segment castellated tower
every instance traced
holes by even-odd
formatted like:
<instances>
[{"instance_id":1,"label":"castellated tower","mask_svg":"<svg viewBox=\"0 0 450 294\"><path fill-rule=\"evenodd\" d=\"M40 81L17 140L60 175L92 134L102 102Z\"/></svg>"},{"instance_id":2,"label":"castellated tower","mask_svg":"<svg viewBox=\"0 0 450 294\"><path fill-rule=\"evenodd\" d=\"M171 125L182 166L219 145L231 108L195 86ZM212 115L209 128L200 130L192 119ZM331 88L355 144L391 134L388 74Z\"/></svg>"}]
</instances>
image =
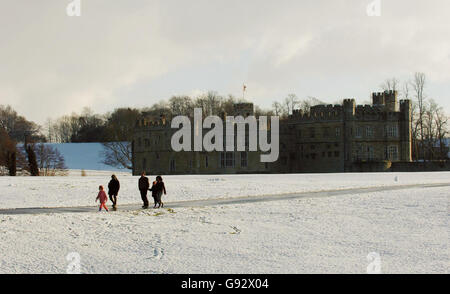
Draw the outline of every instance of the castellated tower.
<instances>
[{"instance_id":1,"label":"castellated tower","mask_svg":"<svg viewBox=\"0 0 450 294\"><path fill-rule=\"evenodd\" d=\"M343 104L343 106L345 114L346 117L349 118L355 115L356 106L356 102L355 99L344 99Z\"/></svg>"},{"instance_id":2,"label":"castellated tower","mask_svg":"<svg viewBox=\"0 0 450 294\"><path fill-rule=\"evenodd\" d=\"M397 112L399 111L398 106L398 102L397 98L399 92L390 90L388 91L380 92L372 94L372 99L374 107L375 106L384 106L386 110L386 111L393 112Z\"/></svg>"}]
</instances>

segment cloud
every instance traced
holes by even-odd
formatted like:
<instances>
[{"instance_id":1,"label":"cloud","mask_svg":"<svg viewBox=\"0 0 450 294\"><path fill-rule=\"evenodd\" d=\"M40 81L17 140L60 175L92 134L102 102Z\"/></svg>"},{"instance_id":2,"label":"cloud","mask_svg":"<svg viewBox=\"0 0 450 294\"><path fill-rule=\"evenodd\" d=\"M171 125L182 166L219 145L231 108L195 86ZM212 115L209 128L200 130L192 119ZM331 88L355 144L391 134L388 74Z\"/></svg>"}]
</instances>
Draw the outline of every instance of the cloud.
<instances>
[{"instance_id":1,"label":"cloud","mask_svg":"<svg viewBox=\"0 0 450 294\"><path fill-rule=\"evenodd\" d=\"M449 110L448 96L450 76L450 22L447 17L450 6L448 1L382 1L382 16L368 18L365 7L372 1L350 0L324 1L201 0L185 1L126 1L82 0L82 15L78 17L67 17L65 10L69 0L44 0L40 1L8 0L2 6L0 13L0 104L9 104L31 119L42 122L48 117L55 117L90 106L97 112L104 112L119 106L146 106L176 94L190 94L199 91L216 90L222 93L240 95L243 82L248 86L248 95L255 102L266 106L292 92L301 97L315 96L329 102L351 96L364 100L384 79L394 76L407 80L415 71L424 71L428 76L430 93Z\"/></svg>"}]
</instances>

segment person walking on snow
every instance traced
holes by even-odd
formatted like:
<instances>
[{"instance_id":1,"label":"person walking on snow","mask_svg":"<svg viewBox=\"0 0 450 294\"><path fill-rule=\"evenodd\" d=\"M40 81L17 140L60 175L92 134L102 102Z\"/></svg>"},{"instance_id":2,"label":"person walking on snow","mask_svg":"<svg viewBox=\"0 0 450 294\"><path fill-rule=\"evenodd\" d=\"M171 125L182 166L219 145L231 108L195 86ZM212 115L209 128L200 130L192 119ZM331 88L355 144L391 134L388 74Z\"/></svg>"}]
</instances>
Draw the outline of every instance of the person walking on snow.
<instances>
[{"instance_id":1,"label":"person walking on snow","mask_svg":"<svg viewBox=\"0 0 450 294\"><path fill-rule=\"evenodd\" d=\"M152 196L154 199L154 208L156 208L156 205L159 204L158 208L163 207L165 206L161 200L162 194L163 192L165 196L166 195L166 191L164 183L161 176L157 176L156 179L156 181L154 181L151 189L148 190L152 191Z\"/></svg>"},{"instance_id":2,"label":"person walking on snow","mask_svg":"<svg viewBox=\"0 0 450 294\"><path fill-rule=\"evenodd\" d=\"M149 180L146 176L145 178L145 172L142 172L138 182L138 187L140 191L142 202L143 200L143 204L142 208L147 209L149 204L148 205L147 193L149 189L150 183L149 185Z\"/></svg>"},{"instance_id":3,"label":"person walking on snow","mask_svg":"<svg viewBox=\"0 0 450 294\"><path fill-rule=\"evenodd\" d=\"M105 208L106 211L109 211L106 205L107 200L108 198L104 190L103 186L100 185L99 188L99 192L97 196L96 201L96 203L98 199L100 202L99 211L101 211L102 207Z\"/></svg>"},{"instance_id":4,"label":"person walking on snow","mask_svg":"<svg viewBox=\"0 0 450 294\"><path fill-rule=\"evenodd\" d=\"M109 198L113 204L112 206L114 211L115 209L116 211L117 199L118 194L120 187L120 183L115 175L113 174L111 177L111 179L108 185L108 192Z\"/></svg>"}]
</instances>

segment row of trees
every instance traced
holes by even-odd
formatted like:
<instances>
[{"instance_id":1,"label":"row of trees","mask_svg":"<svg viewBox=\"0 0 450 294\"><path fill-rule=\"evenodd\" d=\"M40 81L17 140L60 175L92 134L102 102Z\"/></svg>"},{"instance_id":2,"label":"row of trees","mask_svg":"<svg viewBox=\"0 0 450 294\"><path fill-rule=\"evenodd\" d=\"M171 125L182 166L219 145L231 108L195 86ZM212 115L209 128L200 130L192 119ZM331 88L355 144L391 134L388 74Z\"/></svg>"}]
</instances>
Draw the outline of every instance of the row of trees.
<instances>
[{"instance_id":1,"label":"row of trees","mask_svg":"<svg viewBox=\"0 0 450 294\"><path fill-rule=\"evenodd\" d=\"M0 106L0 166L9 167L10 173L15 173L13 166L19 165L33 173L34 164L28 162L28 168L24 167L22 157L26 157L33 162L33 152L45 149L45 153L51 153L51 156L37 155L36 160L47 157L47 162L53 162L53 166L62 167L63 158L54 150L42 146L37 148L35 142L71 143L84 142L101 142L105 148L102 155L104 164L131 169L131 145L133 130L137 121L143 113L157 117L164 114L169 121L173 116L193 114L193 108L202 108L204 115L220 115L233 112L233 104L244 101L231 95L222 96L215 92L211 91L193 98L189 96L173 96L167 101L161 101L143 109L131 108L119 108L103 115L94 113L91 109L85 108L80 114L74 113L59 118L55 120L47 120L43 127L31 122L20 116L10 106ZM412 122L413 160L423 159L429 160L446 158L446 149L444 139L449 135L448 124L448 117L442 107L426 94L426 76L422 73L416 73L410 80L401 82L396 78L387 79L379 86L383 90L397 90L400 94L400 98L412 100ZM284 100L273 102L271 110L263 110L255 105L255 115L276 115L283 119L287 118L295 109L301 109L305 112L309 111L310 107L324 102L312 97L300 99L294 94L289 94ZM25 144L22 151L18 151L15 147L19 141ZM44 169L45 164L36 163L38 171ZM28 151L28 146L32 146L32 150Z\"/></svg>"},{"instance_id":2,"label":"row of trees","mask_svg":"<svg viewBox=\"0 0 450 294\"><path fill-rule=\"evenodd\" d=\"M30 121L19 115L10 106L0 106L0 173L4 173L5 169L8 175L15 176L18 170L28 173L33 176L44 175L50 175L63 174L66 172L66 168L64 159L57 149L51 146L42 144L45 138L40 132L40 126ZM37 144L36 144L39 140L41 143ZM24 144L20 146L19 142Z\"/></svg>"}]
</instances>

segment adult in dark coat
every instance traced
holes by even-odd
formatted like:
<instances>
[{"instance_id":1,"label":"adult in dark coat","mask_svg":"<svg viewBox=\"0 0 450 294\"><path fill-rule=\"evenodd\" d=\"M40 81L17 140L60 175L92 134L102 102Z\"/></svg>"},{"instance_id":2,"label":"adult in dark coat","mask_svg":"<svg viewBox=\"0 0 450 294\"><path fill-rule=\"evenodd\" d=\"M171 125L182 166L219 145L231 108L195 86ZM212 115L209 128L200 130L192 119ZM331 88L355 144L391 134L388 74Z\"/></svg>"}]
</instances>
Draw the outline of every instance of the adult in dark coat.
<instances>
[{"instance_id":1,"label":"adult in dark coat","mask_svg":"<svg viewBox=\"0 0 450 294\"><path fill-rule=\"evenodd\" d=\"M113 204L113 209L115 209L117 204L117 199L118 193L120 189L120 183L115 175L113 175L112 174L111 179L108 185L108 194L110 199Z\"/></svg>"},{"instance_id":2,"label":"adult in dark coat","mask_svg":"<svg viewBox=\"0 0 450 294\"><path fill-rule=\"evenodd\" d=\"M149 203L148 205L147 193L150 186L149 181L150 180L146 177L145 176L145 172L142 172L141 176L139 179L138 183L138 187L140 191L142 202L143 200L143 204L142 208L148 208Z\"/></svg>"},{"instance_id":3,"label":"adult in dark coat","mask_svg":"<svg viewBox=\"0 0 450 294\"><path fill-rule=\"evenodd\" d=\"M156 179L156 181L154 181L151 189L149 190L152 191L152 196L154 199L154 208L156 208L156 205L159 204L158 208L163 207L164 207L164 205L161 199L163 192L165 196L166 194L166 189L163 181L161 176L157 176Z\"/></svg>"}]
</instances>

